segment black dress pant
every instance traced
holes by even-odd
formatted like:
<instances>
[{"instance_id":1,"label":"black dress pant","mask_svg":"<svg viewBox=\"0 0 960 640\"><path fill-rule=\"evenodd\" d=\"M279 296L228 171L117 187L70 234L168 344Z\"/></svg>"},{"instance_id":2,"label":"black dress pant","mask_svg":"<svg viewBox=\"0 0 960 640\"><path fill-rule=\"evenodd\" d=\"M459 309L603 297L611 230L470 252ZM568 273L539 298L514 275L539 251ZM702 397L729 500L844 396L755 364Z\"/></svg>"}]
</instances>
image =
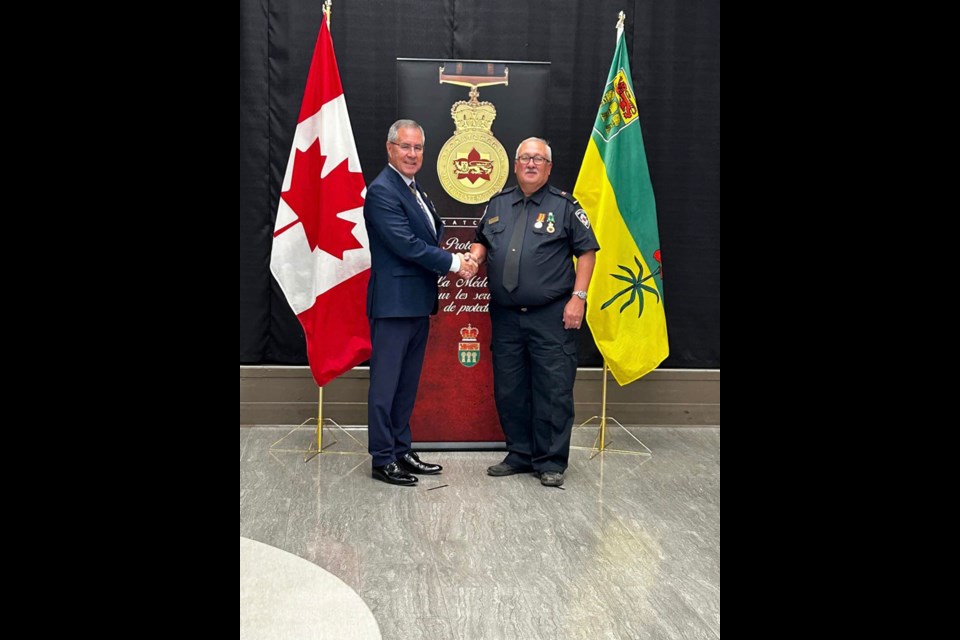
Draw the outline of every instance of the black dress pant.
<instances>
[{"instance_id":1,"label":"black dress pant","mask_svg":"<svg viewBox=\"0 0 960 640\"><path fill-rule=\"evenodd\" d=\"M531 468L537 471L565 471L568 464L570 443L574 412L573 391L577 365L577 331L564 329L563 310L569 299L565 298L539 307L509 308L490 303L495 400L508 451L505 463L518 468Z\"/></svg>"}]
</instances>

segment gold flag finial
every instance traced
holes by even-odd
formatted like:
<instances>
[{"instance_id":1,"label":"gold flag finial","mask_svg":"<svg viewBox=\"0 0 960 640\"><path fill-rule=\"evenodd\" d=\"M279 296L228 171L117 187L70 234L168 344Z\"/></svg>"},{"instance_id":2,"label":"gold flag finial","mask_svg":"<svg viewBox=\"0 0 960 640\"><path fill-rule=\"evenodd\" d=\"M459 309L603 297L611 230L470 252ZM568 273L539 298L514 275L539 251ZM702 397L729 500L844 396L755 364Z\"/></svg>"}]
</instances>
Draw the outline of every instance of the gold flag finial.
<instances>
[{"instance_id":1,"label":"gold flag finial","mask_svg":"<svg viewBox=\"0 0 960 640\"><path fill-rule=\"evenodd\" d=\"M623 28L626 16L624 12L620 11L619 13L618 20L616 27L617 31Z\"/></svg>"},{"instance_id":2,"label":"gold flag finial","mask_svg":"<svg viewBox=\"0 0 960 640\"><path fill-rule=\"evenodd\" d=\"M332 0L325 0L323 4L323 12L326 18L328 30L332 29L331 28Z\"/></svg>"}]
</instances>

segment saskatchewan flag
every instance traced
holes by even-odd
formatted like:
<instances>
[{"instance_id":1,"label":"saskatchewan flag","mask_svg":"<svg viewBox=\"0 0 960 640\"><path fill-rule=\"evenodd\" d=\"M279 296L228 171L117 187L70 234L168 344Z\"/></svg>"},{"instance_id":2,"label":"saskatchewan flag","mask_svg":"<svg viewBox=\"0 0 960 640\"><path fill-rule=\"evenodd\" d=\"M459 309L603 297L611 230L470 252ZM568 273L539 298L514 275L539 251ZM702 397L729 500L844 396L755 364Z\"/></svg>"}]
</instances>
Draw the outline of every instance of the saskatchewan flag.
<instances>
[{"instance_id":1,"label":"saskatchewan flag","mask_svg":"<svg viewBox=\"0 0 960 640\"><path fill-rule=\"evenodd\" d=\"M599 110L573 193L589 217L600 245L589 289L586 318L597 346L618 383L624 385L634 381L657 367L669 354L663 296L661 260L655 202L647 163L623 30L621 25L618 30L616 49L602 97Z\"/></svg>"}]
</instances>

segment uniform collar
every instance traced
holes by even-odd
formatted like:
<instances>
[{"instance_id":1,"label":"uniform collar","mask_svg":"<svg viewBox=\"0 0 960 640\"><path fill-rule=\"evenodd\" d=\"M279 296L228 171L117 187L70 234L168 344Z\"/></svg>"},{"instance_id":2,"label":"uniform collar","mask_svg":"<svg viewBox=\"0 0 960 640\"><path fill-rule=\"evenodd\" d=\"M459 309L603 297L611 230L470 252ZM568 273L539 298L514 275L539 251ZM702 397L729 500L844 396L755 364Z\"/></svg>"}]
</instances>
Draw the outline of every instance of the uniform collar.
<instances>
[{"instance_id":1,"label":"uniform collar","mask_svg":"<svg viewBox=\"0 0 960 640\"><path fill-rule=\"evenodd\" d=\"M539 206L549 188L549 183L545 183L539 190L535 192L527 199ZM524 200L525 196L518 184L513 203L515 204Z\"/></svg>"}]
</instances>

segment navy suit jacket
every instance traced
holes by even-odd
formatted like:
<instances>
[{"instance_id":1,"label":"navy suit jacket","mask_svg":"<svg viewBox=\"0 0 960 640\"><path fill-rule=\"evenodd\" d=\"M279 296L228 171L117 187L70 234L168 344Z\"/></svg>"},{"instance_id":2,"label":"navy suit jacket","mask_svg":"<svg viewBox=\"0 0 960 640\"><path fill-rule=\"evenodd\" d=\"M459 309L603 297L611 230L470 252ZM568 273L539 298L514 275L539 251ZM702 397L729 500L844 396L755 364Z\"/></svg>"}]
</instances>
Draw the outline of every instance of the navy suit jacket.
<instances>
[{"instance_id":1,"label":"navy suit jacket","mask_svg":"<svg viewBox=\"0 0 960 640\"><path fill-rule=\"evenodd\" d=\"M413 194L400 175L388 164L368 187L364 207L364 218L370 244L372 264L367 296L367 313L370 318L413 317L427 316L437 311L438 277L450 271L452 255L438 247L443 231L443 223L429 199L420 191L421 196L433 215L436 226L435 233Z\"/></svg>"}]
</instances>

